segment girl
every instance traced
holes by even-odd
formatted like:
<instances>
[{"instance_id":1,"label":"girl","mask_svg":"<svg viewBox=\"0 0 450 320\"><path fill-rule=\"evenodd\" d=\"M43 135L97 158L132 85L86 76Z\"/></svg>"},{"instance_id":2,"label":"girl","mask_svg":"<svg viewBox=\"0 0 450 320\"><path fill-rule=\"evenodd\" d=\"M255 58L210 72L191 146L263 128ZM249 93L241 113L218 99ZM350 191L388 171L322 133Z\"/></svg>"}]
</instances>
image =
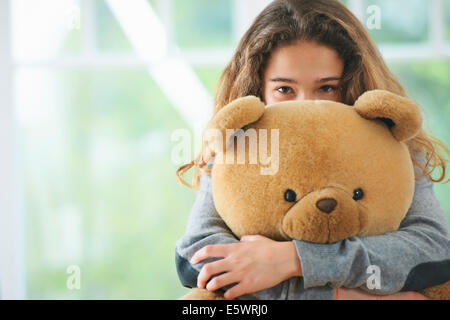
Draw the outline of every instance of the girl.
<instances>
[{"instance_id":1,"label":"girl","mask_svg":"<svg viewBox=\"0 0 450 320\"><path fill-rule=\"evenodd\" d=\"M446 162L438 148L439 146L449 155L449 150L438 140L423 131L408 145L416 170L416 189L412 205L398 232L384 235L360 238L354 237L333 244L321 245L296 240L280 242L256 235L236 239L216 212L211 193L210 177L203 168L211 169L214 158L203 152L192 162L179 168L176 173L179 181L187 184L179 177L193 166L197 166L192 186L198 191L196 200L191 211L185 235L176 242L177 271L184 286L205 288L211 291L226 288L225 298L240 297L270 299L329 299L340 298L358 299L376 297L359 289L344 288L365 288L368 266L375 265L380 268L381 288L369 292L378 295L389 295L385 298L401 299L424 298L413 292L390 294L411 288L410 284L415 282L413 268L420 264L450 260L450 242L446 220L432 189L432 183L444 181ZM216 91L214 114L236 98L254 94L267 104L287 100L317 99L338 101L351 105L367 90L382 89L404 96L406 92L388 69L372 40L357 18L337 0L275 0L259 15L241 40L231 61L222 74ZM442 168L442 175L435 181L430 175L436 167Z\"/></svg>"}]
</instances>

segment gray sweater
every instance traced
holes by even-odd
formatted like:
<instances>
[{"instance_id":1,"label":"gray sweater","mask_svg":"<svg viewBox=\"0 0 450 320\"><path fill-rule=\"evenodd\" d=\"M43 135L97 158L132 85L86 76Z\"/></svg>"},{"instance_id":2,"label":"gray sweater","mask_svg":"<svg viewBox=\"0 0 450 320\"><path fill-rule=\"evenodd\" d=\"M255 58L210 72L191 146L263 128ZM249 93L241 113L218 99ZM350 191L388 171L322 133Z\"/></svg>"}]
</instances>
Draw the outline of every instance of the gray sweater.
<instances>
[{"instance_id":1,"label":"gray sweater","mask_svg":"<svg viewBox=\"0 0 450 320\"><path fill-rule=\"evenodd\" d=\"M447 221L433 191L433 183L424 176L416 181L413 202L398 231L378 236L353 237L331 244L317 244L293 239L301 263L303 276L291 278L271 288L239 297L239 299L334 299L334 288L342 287L353 288L358 287L373 294L388 294L400 291L415 291L450 280L450 241ZM202 174L196 198L189 217L185 233L175 244L177 271L182 284L187 287L195 287L197 276L203 265L216 259L209 259L192 266L189 261L196 251L209 244L232 243L239 242L218 214L213 201L210 175ZM374 270L378 270L379 286L373 287ZM213 161L209 161L207 168L211 168Z\"/></svg>"}]
</instances>

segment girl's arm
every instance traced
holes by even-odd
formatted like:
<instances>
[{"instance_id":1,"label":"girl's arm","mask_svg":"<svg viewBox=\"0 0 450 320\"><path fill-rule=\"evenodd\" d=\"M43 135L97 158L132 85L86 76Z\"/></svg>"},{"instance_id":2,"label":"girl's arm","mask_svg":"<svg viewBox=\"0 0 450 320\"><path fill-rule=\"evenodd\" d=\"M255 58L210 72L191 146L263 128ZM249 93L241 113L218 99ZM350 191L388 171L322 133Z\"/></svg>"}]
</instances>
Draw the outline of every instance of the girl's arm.
<instances>
[{"instance_id":1,"label":"girl's arm","mask_svg":"<svg viewBox=\"0 0 450 320\"><path fill-rule=\"evenodd\" d=\"M176 250L176 266L179 277L183 285L189 287L196 287L198 274L202 267L207 263L218 259L207 259L193 266L189 261L197 251L211 244L226 244L239 243L239 240L235 237L216 211L213 200L211 190L211 177L206 174L201 174L198 189L194 204L190 212L184 236L177 240L175 248Z\"/></svg>"},{"instance_id":2,"label":"girl's arm","mask_svg":"<svg viewBox=\"0 0 450 320\"><path fill-rule=\"evenodd\" d=\"M190 213L185 233L176 243L176 264L178 275L182 284L187 287L197 287L197 278L204 265L212 261L219 260L216 258L210 258L195 264L190 263L191 259L197 251L210 247L217 248L219 244L242 244L232 233L216 211L213 200L211 186L211 176L203 173L200 177L200 182L195 201ZM260 291L240 298L263 299L286 299L289 285L288 281L280 281L270 286L270 289ZM327 298L332 297L333 293L331 288L328 289ZM298 264L298 258L295 252L294 245L293 256ZM212 166L212 161L207 167L208 169ZM228 289L230 285L223 288ZM322 292L327 290L321 289Z\"/></svg>"},{"instance_id":3,"label":"girl's arm","mask_svg":"<svg viewBox=\"0 0 450 320\"><path fill-rule=\"evenodd\" d=\"M399 231L381 236L362 238L352 238L329 245L321 245L298 241L277 243L284 246L291 245L298 255L293 258L292 265L301 261L301 267L297 274L305 277L295 277L281 283L273 288L257 292L261 298L271 299L302 298L333 299L335 293L333 287L347 286L352 287L364 286L370 274L366 274L368 265L377 265L381 272L381 288L371 293L386 294L402 289L411 270L419 260L428 262L449 259L449 243L445 218L432 191L431 183L423 178L417 183L413 204ZM209 176L202 174L198 195L190 216L186 233L177 243L177 268L182 284L195 288L199 272L203 283L217 273L213 268L201 268L212 259L204 260L197 264L192 264L188 262L198 250L210 245L207 253L204 248L196 256L202 258L224 256L228 253L216 254L226 247L232 251L228 246L215 246L210 244L238 243L216 211L213 202ZM275 274L280 279L289 278L290 269L284 270L280 268L280 272L270 273L271 277ZM267 252L271 255L281 251L266 242ZM302 287L311 288L305 292ZM262 247L260 241L256 248ZM406 261L397 257L406 257ZM234 250L241 252L245 249ZM214 266L213 262L207 266ZM283 276L282 271L287 271ZM219 283L215 286L222 287ZM386 250L388 244L390 250ZM252 292L257 290L246 290Z\"/></svg>"},{"instance_id":4,"label":"girl's arm","mask_svg":"<svg viewBox=\"0 0 450 320\"><path fill-rule=\"evenodd\" d=\"M383 294L412 289L417 281L420 281L427 286L427 277L432 277L450 280L450 268L439 267L430 274L420 274L412 270L418 265L427 264L432 268L434 263L438 265L450 265L450 241L447 221L433 191L433 183L423 176L422 178L416 181L415 192L412 205L409 210L398 231L382 235L360 238L354 237L332 244L323 245L294 240L301 263L305 288L329 284L334 287L344 287L353 288L358 287L375 294ZM378 269L381 287L369 290L366 285L367 280Z\"/></svg>"},{"instance_id":5,"label":"girl's arm","mask_svg":"<svg viewBox=\"0 0 450 320\"><path fill-rule=\"evenodd\" d=\"M294 243L290 241L284 242L272 241L266 238L267 241L252 241L245 243L240 242L226 225L217 212L214 205L211 188L211 179L209 175L203 174L200 178L200 182L198 192L188 220L185 234L176 243L176 266L178 275L182 284L187 287L204 287L205 283L197 284L198 277L204 265L212 261L219 260L215 257L194 263L189 262L196 252L204 252L208 247L213 249L220 248L219 244L233 244L241 246L235 252L242 254L245 249L242 245L249 245L251 253L247 256L256 256L260 258L267 253L271 258L263 258L263 261L272 261L280 263L288 256L292 261L292 266L282 272L268 272L272 276L268 277L266 272L261 272L264 277L271 280L264 291L251 290L252 294L243 295L237 294L242 299L288 299L288 292L296 293L296 299L334 299L334 289L329 286L311 288L306 291L298 287L298 276L285 281L284 280L294 276L295 268L300 266ZM254 271L256 265L264 264L260 261L249 267ZM252 240L258 240L258 236L254 237L246 237ZM279 254L280 258L274 260L274 254ZM282 276L274 279L274 273ZM214 275L213 271L204 282ZM231 245L228 250L233 251L234 249ZM257 244L257 250L251 245ZM224 289L231 289L228 284ZM290 263L282 263L283 267ZM217 256L213 252L212 256Z\"/></svg>"}]
</instances>

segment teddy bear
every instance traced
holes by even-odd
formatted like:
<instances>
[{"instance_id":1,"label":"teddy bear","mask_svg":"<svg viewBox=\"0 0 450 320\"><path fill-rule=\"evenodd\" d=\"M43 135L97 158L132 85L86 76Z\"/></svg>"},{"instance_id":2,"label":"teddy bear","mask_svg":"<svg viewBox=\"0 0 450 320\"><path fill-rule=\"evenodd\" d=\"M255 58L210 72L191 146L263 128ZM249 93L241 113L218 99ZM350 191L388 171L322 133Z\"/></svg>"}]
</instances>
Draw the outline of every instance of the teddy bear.
<instances>
[{"instance_id":1,"label":"teddy bear","mask_svg":"<svg viewBox=\"0 0 450 320\"><path fill-rule=\"evenodd\" d=\"M326 244L354 236L363 237L396 231L411 205L414 193L415 177L413 164L407 144L420 130L422 123L421 113L417 105L411 100L383 90L373 90L362 94L353 106L331 101L285 101L266 106L259 98L252 96L237 99L220 110L208 124L203 136L204 152L215 156L211 174L213 198L217 211L237 238L249 234L260 234L275 240L284 241L294 239ZM450 281L420 292L433 299L450 299ZM194 289L182 299L222 299L221 293L208 291L204 289Z\"/></svg>"}]
</instances>

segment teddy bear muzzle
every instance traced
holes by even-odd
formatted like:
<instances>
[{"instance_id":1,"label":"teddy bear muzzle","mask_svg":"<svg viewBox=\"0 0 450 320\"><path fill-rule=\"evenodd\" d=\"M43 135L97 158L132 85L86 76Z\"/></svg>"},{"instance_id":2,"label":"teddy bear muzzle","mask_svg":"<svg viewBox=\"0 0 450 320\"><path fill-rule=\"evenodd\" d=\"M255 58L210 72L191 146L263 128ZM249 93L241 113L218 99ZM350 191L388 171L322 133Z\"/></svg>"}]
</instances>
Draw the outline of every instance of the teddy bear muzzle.
<instances>
[{"instance_id":1,"label":"teddy bear muzzle","mask_svg":"<svg viewBox=\"0 0 450 320\"><path fill-rule=\"evenodd\" d=\"M355 235L362 234L367 224L367 216L364 209L348 192L336 187L328 187L308 193L298 201L287 211L282 220L281 226L284 234L293 239L301 240L318 243L332 243Z\"/></svg>"},{"instance_id":2,"label":"teddy bear muzzle","mask_svg":"<svg viewBox=\"0 0 450 320\"><path fill-rule=\"evenodd\" d=\"M337 202L335 199L329 198L325 198L327 199L322 199L316 202L316 207L323 212L328 214L332 212L336 207L337 206Z\"/></svg>"}]
</instances>

